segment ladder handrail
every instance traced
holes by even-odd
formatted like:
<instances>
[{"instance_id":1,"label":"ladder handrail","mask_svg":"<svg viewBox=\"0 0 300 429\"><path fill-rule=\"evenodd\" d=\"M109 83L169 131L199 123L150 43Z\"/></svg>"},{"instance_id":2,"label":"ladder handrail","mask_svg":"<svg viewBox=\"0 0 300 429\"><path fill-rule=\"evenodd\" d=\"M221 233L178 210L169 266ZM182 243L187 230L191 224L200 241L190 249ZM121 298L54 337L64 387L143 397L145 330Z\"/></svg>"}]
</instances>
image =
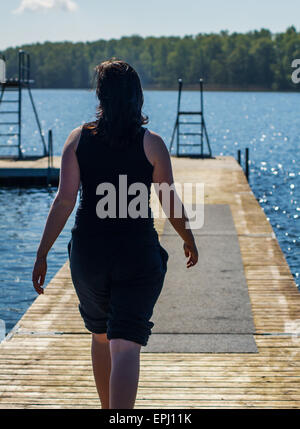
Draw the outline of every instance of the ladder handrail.
<instances>
[{"instance_id":1,"label":"ladder handrail","mask_svg":"<svg viewBox=\"0 0 300 429\"><path fill-rule=\"evenodd\" d=\"M44 156L48 155L47 154L47 149L45 140L44 136L39 119L38 115L33 98L31 91L30 85L28 83L28 91L30 98L32 106L35 116L36 121L38 126L39 131L43 146L44 152Z\"/></svg>"}]
</instances>

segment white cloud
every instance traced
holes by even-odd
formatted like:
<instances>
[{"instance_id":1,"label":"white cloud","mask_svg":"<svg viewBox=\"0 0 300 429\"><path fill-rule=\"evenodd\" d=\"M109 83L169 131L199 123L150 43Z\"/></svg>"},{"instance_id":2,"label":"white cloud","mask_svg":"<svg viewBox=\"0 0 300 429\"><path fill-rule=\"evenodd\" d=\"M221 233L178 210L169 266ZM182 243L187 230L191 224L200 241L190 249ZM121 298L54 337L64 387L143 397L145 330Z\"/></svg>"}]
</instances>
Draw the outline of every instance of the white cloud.
<instances>
[{"instance_id":1,"label":"white cloud","mask_svg":"<svg viewBox=\"0 0 300 429\"><path fill-rule=\"evenodd\" d=\"M57 8L67 11L71 12L75 11L78 7L76 3L72 0L22 0L20 5L17 9L12 12L16 14L20 14L27 10L32 11L38 11L43 10L45 11Z\"/></svg>"}]
</instances>

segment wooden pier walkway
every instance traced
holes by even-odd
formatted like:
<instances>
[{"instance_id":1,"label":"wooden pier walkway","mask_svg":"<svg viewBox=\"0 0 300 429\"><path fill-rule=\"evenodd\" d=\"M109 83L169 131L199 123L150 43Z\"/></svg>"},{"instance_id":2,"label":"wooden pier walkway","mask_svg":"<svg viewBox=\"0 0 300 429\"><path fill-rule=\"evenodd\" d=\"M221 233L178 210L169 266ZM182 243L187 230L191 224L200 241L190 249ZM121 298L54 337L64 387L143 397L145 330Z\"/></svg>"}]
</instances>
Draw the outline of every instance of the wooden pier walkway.
<instances>
[{"instance_id":1,"label":"wooden pier walkway","mask_svg":"<svg viewBox=\"0 0 300 429\"><path fill-rule=\"evenodd\" d=\"M297 333L300 329L300 295L286 261L266 216L254 196L238 163L231 157L218 157L214 159L200 160L184 158L172 158L175 182L205 182L205 204L229 204L235 224L242 256L255 326L255 339L259 353L142 353L139 389L135 408L300 408L300 337ZM45 289L45 294L38 297L0 347L0 408L99 408L100 404L94 384L90 355L90 334L84 327L77 309L77 299L72 285L67 261ZM157 223L157 229L161 234L163 221Z\"/></svg>"}]
</instances>

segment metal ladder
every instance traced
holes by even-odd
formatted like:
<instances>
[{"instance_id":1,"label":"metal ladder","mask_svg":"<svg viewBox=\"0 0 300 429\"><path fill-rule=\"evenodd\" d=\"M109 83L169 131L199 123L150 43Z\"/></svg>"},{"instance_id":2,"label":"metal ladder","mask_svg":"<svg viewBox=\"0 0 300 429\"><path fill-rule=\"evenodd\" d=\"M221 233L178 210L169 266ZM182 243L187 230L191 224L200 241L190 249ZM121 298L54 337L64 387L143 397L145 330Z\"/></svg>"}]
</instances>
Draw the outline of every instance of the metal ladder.
<instances>
[{"instance_id":1,"label":"metal ladder","mask_svg":"<svg viewBox=\"0 0 300 429\"><path fill-rule=\"evenodd\" d=\"M17 144L0 144L0 148L4 148L9 149L14 147L18 149L18 159L24 158L22 151L22 89L27 88L30 99L39 131L43 147L43 156L47 156L48 153L44 136L32 95L30 84L33 82L30 78L30 58L29 54L20 49L19 55L18 78L12 79L6 79L5 74L5 68L6 60L4 55L0 55L0 61L2 70L0 74L0 137L13 137L17 136ZM3 132L3 126L12 126L17 128L17 131ZM6 110L2 110L2 105L16 105L16 109L11 110L4 108ZM2 114L6 119L7 115L12 115L13 120L1 119ZM4 96L11 93L14 94L13 98L9 97L5 100ZM15 158L15 156L8 155L1 158ZM30 158L38 158L41 156L33 156Z\"/></svg>"},{"instance_id":2,"label":"metal ladder","mask_svg":"<svg viewBox=\"0 0 300 429\"><path fill-rule=\"evenodd\" d=\"M200 111L181 111L180 109L182 86L182 80L180 77L178 81L179 86L178 91L177 114L175 123L169 147L169 152L171 153L176 133L176 157L183 157L212 158L212 153L210 143L208 135L204 118L203 88L203 79L199 79L200 99ZM181 143L180 136L200 136L199 143ZM183 125L200 125L200 131L192 132L181 132L180 127ZM181 147L198 147L199 151L196 153L186 153L180 152ZM192 116L200 116L200 121L181 121L180 118L185 115ZM205 140L207 145L208 153L204 153L204 144Z\"/></svg>"}]
</instances>

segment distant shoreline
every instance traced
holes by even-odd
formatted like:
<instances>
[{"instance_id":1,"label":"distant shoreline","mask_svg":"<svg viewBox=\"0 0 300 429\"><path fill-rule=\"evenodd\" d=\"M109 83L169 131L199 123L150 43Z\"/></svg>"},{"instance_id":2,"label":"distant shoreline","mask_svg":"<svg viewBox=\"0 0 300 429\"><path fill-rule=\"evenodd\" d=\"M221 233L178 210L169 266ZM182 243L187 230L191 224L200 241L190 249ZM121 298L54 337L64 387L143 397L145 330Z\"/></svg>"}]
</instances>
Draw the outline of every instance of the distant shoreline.
<instances>
[{"instance_id":1,"label":"distant shoreline","mask_svg":"<svg viewBox=\"0 0 300 429\"><path fill-rule=\"evenodd\" d=\"M205 81L203 87L204 91L221 92L282 92L286 93L291 92L296 92L294 93L300 92L300 84L298 89L279 90L255 86L240 87L236 86L226 86L210 84L205 84ZM149 90L176 91L178 90L178 86L162 88L152 85L147 86L145 85L142 89ZM183 85L183 90L192 91L199 91L199 85Z\"/></svg>"},{"instance_id":2,"label":"distant shoreline","mask_svg":"<svg viewBox=\"0 0 300 429\"><path fill-rule=\"evenodd\" d=\"M300 70L297 65L292 65L299 56L300 33L292 24L285 31L274 33L267 29L251 30L245 33L222 31L215 33L200 33L181 36L142 36L134 34L117 38L80 42L62 41L52 42L48 41L25 44L5 49L1 52L5 57L7 64L7 77L13 78L18 76L18 48L26 51L32 57L32 71L30 75L35 81L36 87L43 88L76 88L87 89L96 84L95 66L110 59L128 61L139 75L143 87L148 90L167 91L178 91L178 78L183 78L183 90L193 91L199 89L199 79L204 78L204 91L261 92L300 92L300 83L296 84Z\"/></svg>"},{"instance_id":3,"label":"distant shoreline","mask_svg":"<svg viewBox=\"0 0 300 429\"><path fill-rule=\"evenodd\" d=\"M219 86L210 84L204 85L204 92L259 92L282 93L296 93L300 92L300 83L298 90L294 89L285 89L287 90L279 89L281 90L251 86L251 87ZM93 92L96 90L88 87L76 88L67 87L63 88L59 87L60 88L48 87L49 88L41 87L37 87L33 86L32 89L47 90L85 90ZM178 91L178 86L168 87L163 88L158 86L150 85L144 85L142 90L169 91ZM199 91L199 85L183 85L183 91Z\"/></svg>"}]
</instances>

